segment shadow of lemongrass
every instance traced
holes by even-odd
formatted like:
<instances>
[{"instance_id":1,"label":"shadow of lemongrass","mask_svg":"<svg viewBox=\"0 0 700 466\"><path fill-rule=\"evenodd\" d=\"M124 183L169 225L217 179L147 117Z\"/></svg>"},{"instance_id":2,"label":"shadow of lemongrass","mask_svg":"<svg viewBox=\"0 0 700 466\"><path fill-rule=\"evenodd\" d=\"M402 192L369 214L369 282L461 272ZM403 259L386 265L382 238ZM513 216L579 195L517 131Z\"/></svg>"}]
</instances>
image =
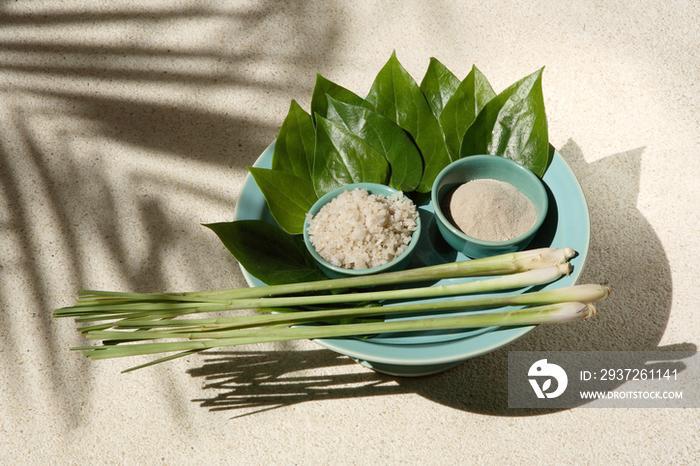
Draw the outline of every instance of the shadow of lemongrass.
<instances>
[{"instance_id":1,"label":"shadow of lemongrass","mask_svg":"<svg viewBox=\"0 0 700 466\"><path fill-rule=\"evenodd\" d=\"M192 400L202 407L215 411L235 411L235 418L307 402L392 395L406 393L406 389L396 383L393 377L364 369L345 356L323 349L317 350L293 351L221 352L207 359L200 368L188 370L190 376L204 379L203 389L206 393L215 392L214 396Z\"/></svg>"}]
</instances>

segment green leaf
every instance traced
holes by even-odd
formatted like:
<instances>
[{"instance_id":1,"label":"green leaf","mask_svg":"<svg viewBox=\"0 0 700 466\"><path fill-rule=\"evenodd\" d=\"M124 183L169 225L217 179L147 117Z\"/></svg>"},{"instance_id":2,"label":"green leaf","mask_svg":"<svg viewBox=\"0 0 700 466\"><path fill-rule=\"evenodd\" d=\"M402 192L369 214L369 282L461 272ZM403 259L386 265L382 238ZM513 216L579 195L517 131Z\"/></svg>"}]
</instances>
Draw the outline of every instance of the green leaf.
<instances>
[{"instance_id":1,"label":"green leaf","mask_svg":"<svg viewBox=\"0 0 700 466\"><path fill-rule=\"evenodd\" d=\"M364 100L353 92L325 78L319 74L317 74L315 86L313 90L311 104L311 114L315 119L315 115L318 114L327 119L327 114L328 104L326 96L330 96L336 100L354 105L362 105Z\"/></svg>"},{"instance_id":2,"label":"green leaf","mask_svg":"<svg viewBox=\"0 0 700 466\"><path fill-rule=\"evenodd\" d=\"M521 163L541 178L551 163L551 153L549 149L548 132L541 81L543 68L512 85L486 104L464 135L459 156L466 156L478 154L492 154L506 157Z\"/></svg>"},{"instance_id":3,"label":"green leaf","mask_svg":"<svg viewBox=\"0 0 700 466\"><path fill-rule=\"evenodd\" d=\"M318 197L336 188L354 183L366 182L386 184L389 177L389 165L385 157L362 139L356 136L341 126L319 115L316 115L316 143L312 177L315 190Z\"/></svg>"},{"instance_id":4,"label":"green leaf","mask_svg":"<svg viewBox=\"0 0 700 466\"><path fill-rule=\"evenodd\" d=\"M422 179L417 191L425 193L430 191L435 178L444 167L453 161L448 152L440 126L419 86L398 61L394 52L389 60L376 77L365 101L365 106L383 115L396 123L411 135L419 148L424 162L424 171Z\"/></svg>"},{"instance_id":5,"label":"green leaf","mask_svg":"<svg viewBox=\"0 0 700 466\"><path fill-rule=\"evenodd\" d=\"M361 106L343 103L328 96L328 120L343 126L349 131L366 142L384 156L391 166L391 174L389 185L395 189L407 192L412 192L418 187L422 174L422 159L418 149L406 132L395 123L379 114Z\"/></svg>"},{"instance_id":6,"label":"green leaf","mask_svg":"<svg viewBox=\"0 0 700 466\"><path fill-rule=\"evenodd\" d=\"M460 84L446 104L439 118L449 151L454 157L459 158L460 149L463 137L466 131L486 104L497 96L485 76L474 66L471 71Z\"/></svg>"},{"instance_id":7,"label":"green leaf","mask_svg":"<svg viewBox=\"0 0 700 466\"><path fill-rule=\"evenodd\" d=\"M248 272L268 285L313 281L327 278L321 271L306 248L300 236L294 236L287 234L279 228L261 220L243 220L227 223L218 223L203 225L214 231L225 246Z\"/></svg>"},{"instance_id":8,"label":"green leaf","mask_svg":"<svg viewBox=\"0 0 700 466\"><path fill-rule=\"evenodd\" d=\"M296 101L292 100L288 114L283 123L276 139L271 167L274 170L281 170L305 179L311 180L311 171L310 167L313 160L315 141L315 132L311 116L302 109Z\"/></svg>"},{"instance_id":9,"label":"green leaf","mask_svg":"<svg viewBox=\"0 0 700 466\"><path fill-rule=\"evenodd\" d=\"M432 111L435 116L439 117L445 105L460 85L460 80L436 58L431 58L428 68L420 85L420 88L425 96Z\"/></svg>"},{"instance_id":10,"label":"green leaf","mask_svg":"<svg viewBox=\"0 0 700 466\"><path fill-rule=\"evenodd\" d=\"M281 170L275 170L253 167L247 167L265 198L271 214L280 227L290 234L300 234L303 230L303 224L306 214L318 198L315 192L312 180L299 177Z\"/></svg>"}]
</instances>

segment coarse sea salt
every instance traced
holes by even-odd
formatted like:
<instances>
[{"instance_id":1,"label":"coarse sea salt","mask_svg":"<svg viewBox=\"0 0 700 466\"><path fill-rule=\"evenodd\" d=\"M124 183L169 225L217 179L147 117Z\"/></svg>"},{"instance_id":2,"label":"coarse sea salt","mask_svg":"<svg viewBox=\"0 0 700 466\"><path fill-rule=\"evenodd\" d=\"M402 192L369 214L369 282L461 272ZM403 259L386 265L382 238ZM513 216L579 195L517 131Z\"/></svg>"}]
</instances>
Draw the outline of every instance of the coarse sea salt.
<instances>
[{"instance_id":1,"label":"coarse sea salt","mask_svg":"<svg viewBox=\"0 0 700 466\"><path fill-rule=\"evenodd\" d=\"M402 254L408 246L417 227L418 212L414 203L400 192L390 196L370 194L366 189L357 188L345 191L323 206L315 216L308 215L308 234L314 249L327 261L336 266L348 269L367 269L384 265Z\"/></svg>"}]
</instances>

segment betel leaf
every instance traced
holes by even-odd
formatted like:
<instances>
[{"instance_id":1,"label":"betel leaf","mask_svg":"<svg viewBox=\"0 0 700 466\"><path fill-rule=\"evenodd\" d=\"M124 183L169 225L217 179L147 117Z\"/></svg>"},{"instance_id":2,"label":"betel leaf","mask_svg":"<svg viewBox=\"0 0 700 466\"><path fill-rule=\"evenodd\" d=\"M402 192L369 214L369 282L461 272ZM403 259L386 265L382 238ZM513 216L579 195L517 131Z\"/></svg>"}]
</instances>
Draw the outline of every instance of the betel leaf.
<instances>
[{"instance_id":1,"label":"betel leaf","mask_svg":"<svg viewBox=\"0 0 700 466\"><path fill-rule=\"evenodd\" d=\"M327 113L328 104L326 96L330 96L339 101L354 105L362 105L364 100L353 92L325 78L319 74L317 74L315 86L313 90L311 104L311 114L314 118L317 113L326 119Z\"/></svg>"},{"instance_id":2,"label":"betel leaf","mask_svg":"<svg viewBox=\"0 0 700 466\"><path fill-rule=\"evenodd\" d=\"M476 118L483 107L497 95L486 78L474 65L470 72L459 85L445 105L439 119L449 151L454 156L458 158L463 137L466 131Z\"/></svg>"},{"instance_id":3,"label":"betel leaf","mask_svg":"<svg viewBox=\"0 0 700 466\"><path fill-rule=\"evenodd\" d=\"M361 106L343 103L327 95L328 103L328 120L343 126L349 131L366 142L384 156L389 163L391 170L389 185L395 189L407 192L412 192L418 187L422 174L422 159L418 149L405 131L392 121L377 113Z\"/></svg>"},{"instance_id":4,"label":"betel leaf","mask_svg":"<svg viewBox=\"0 0 700 466\"><path fill-rule=\"evenodd\" d=\"M436 58L431 57L428 68L419 87L425 96L432 111L435 116L439 117L445 105L460 85L460 80Z\"/></svg>"},{"instance_id":5,"label":"betel leaf","mask_svg":"<svg viewBox=\"0 0 700 466\"><path fill-rule=\"evenodd\" d=\"M280 227L290 234L300 234L303 230L303 224L306 214L318 198L316 194L312 180L299 177L293 174L280 170L275 170L253 167L247 167L265 198L271 214Z\"/></svg>"},{"instance_id":6,"label":"betel leaf","mask_svg":"<svg viewBox=\"0 0 700 466\"><path fill-rule=\"evenodd\" d=\"M424 170L422 179L417 191L425 193L430 191L435 178L444 167L453 161L448 152L440 126L419 86L399 62L394 52L389 60L377 75L365 100L365 105L395 122L412 136L420 151L424 162Z\"/></svg>"},{"instance_id":7,"label":"betel leaf","mask_svg":"<svg viewBox=\"0 0 700 466\"><path fill-rule=\"evenodd\" d=\"M548 132L541 81L543 68L510 86L486 104L464 135L459 156L466 156L478 154L492 154L506 157L521 163L538 176L543 177L552 159L552 154L549 149Z\"/></svg>"},{"instance_id":8,"label":"betel leaf","mask_svg":"<svg viewBox=\"0 0 700 466\"><path fill-rule=\"evenodd\" d=\"M261 220L242 220L233 222L219 223L203 225L214 231L225 246L245 269L249 273L268 285L322 280L327 278L319 268L306 248L301 237L287 234L279 228Z\"/></svg>"},{"instance_id":9,"label":"betel leaf","mask_svg":"<svg viewBox=\"0 0 700 466\"><path fill-rule=\"evenodd\" d=\"M384 156L362 139L356 136L343 127L319 115L316 115L316 141L314 161L312 169L312 179L317 196L319 197L336 188L355 183L366 182L386 184L389 178L389 164Z\"/></svg>"},{"instance_id":10,"label":"betel leaf","mask_svg":"<svg viewBox=\"0 0 700 466\"><path fill-rule=\"evenodd\" d=\"M289 111L281 127L275 142L273 157L271 164L272 170L281 170L307 180L311 180L311 171L310 167L313 160L315 141L315 132L311 116L299 106L297 102L292 100Z\"/></svg>"}]
</instances>

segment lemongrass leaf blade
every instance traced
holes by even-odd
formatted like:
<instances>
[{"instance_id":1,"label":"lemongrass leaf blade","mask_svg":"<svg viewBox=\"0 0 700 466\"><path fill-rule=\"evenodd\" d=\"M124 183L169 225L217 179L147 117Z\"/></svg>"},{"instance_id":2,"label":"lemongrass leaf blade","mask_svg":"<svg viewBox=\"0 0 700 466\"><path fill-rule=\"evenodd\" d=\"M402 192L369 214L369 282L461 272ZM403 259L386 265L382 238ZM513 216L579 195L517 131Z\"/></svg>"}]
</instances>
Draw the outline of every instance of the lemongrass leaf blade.
<instances>
[{"instance_id":1,"label":"lemongrass leaf blade","mask_svg":"<svg viewBox=\"0 0 700 466\"><path fill-rule=\"evenodd\" d=\"M152 366L158 364L180 358L184 357L204 351L199 349L194 349L192 350L187 350L171 355L167 356L142 364L128 368L122 371L122 373L126 373Z\"/></svg>"}]
</instances>

